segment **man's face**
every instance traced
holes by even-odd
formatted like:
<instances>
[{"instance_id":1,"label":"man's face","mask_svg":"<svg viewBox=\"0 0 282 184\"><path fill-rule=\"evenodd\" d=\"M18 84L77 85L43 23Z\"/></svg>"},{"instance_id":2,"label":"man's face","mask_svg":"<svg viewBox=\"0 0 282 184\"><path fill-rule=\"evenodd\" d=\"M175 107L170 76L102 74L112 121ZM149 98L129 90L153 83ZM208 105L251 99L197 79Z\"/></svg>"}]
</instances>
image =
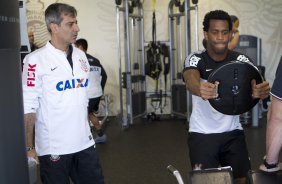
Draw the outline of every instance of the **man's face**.
<instances>
[{"instance_id":1,"label":"man's face","mask_svg":"<svg viewBox=\"0 0 282 184\"><path fill-rule=\"evenodd\" d=\"M224 20L210 20L210 24L208 32L204 32L205 39L207 40L207 49L211 51L212 53L220 55L226 53L228 49L228 45L230 33L229 28L228 21Z\"/></svg>"},{"instance_id":2,"label":"man's face","mask_svg":"<svg viewBox=\"0 0 282 184\"><path fill-rule=\"evenodd\" d=\"M62 15L62 23L61 21L60 25L57 25L56 34L57 39L58 39L63 43L68 45L73 43L76 41L78 33L80 30L77 24L77 22L76 17L72 17L67 15Z\"/></svg>"}]
</instances>

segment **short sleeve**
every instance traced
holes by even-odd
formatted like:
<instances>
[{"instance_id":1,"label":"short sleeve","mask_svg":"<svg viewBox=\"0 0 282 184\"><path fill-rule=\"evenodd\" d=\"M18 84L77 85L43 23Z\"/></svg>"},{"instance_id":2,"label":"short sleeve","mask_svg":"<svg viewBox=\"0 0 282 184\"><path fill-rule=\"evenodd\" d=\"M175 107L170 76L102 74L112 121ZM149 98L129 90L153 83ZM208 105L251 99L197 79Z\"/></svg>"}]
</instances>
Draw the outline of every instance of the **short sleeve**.
<instances>
[{"instance_id":1,"label":"short sleeve","mask_svg":"<svg viewBox=\"0 0 282 184\"><path fill-rule=\"evenodd\" d=\"M199 62L201 59L201 58L194 54L192 54L188 56L185 60L184 65L184 69L187 68L198 68Z\"/></svg>"}]
</instances>

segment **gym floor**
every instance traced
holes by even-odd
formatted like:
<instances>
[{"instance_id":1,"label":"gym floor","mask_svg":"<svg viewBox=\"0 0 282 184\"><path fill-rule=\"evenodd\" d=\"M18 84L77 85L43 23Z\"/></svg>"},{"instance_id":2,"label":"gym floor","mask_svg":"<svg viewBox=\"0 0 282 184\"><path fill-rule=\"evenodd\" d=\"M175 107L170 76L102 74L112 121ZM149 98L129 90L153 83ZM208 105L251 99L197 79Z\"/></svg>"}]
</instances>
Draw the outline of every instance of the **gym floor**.
<instances>
[{"instance_id":1,"label":"gym floor","mask_svg":"<svg viewBox=\"0 0 282 184\"><path fill-rule=\"evenodd\" d=\"M136 119L130 129L122 130L120 125L115 118L110 118L105 127L105 132L107 135L108 140L106 144L101 144L97 145L97 148L102 166L106 184L173 184L177 183L175 177L168 172L167 167L168 165L172 165L180 172L185 184L188 180L187 174L191 169L188 157L187 136L186 123L184 119L167 119L163 118L159 121L148 121L145 119ZM266 114L264 113L262 118L259 121L259 126L255 128L251 126L251 123L244 126L253 171L256 170L261 163L265 152L265 138ZM280 155L280 160L282 160L282 155ZM39 180L36 184L40 184Z\"/></svg>"}]
</instances>

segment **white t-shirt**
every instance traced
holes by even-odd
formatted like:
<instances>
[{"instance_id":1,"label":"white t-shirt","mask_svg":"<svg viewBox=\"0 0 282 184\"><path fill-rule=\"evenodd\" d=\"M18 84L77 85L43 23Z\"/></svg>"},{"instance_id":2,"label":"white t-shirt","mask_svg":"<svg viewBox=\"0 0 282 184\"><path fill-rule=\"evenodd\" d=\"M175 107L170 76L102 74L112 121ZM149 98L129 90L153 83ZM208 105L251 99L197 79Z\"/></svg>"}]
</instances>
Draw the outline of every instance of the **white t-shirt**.
<instances>
[{"instance_id":1,"label":"white t-shirt","mask_svg":"<svg viewBox=\"0 0 282 184\"><path fill-rule=\"evenodd\" d=\"M99 61L100 60L98 60L92 56L88 54L86 54L90 67L89 79L88 88L88 97L91 98L95 98L100 97L103 95L103 91L101 83L102 79L102 67Z\"/></svg>"},{"instance_id":2,"label":"white t-shirt","mask_svg":"<svg viewBox=\"0 0 282 184\"><path fill-rule=\"evenodd\" d=\"M193 106L192 108L192 112L189 123L189 132L196 132L206 134L227 132L232 131L238 129L243 130L241 125L239 115L226 115L219 112L212 107L209 102L204 100L200 97L192 95L192 102ZM223 65L235 60L243 62L251 63L251 59L247 56L243 54L233 51L229 50L227 56L223 61L217 62L210 58L206 50L204 50L192 54L188 56L185 60L184 66L184 70L195 69L200 72L200 79L203 83L203 81L207 81L208 77L213 70Z\"/></svg>"}]
</instances>

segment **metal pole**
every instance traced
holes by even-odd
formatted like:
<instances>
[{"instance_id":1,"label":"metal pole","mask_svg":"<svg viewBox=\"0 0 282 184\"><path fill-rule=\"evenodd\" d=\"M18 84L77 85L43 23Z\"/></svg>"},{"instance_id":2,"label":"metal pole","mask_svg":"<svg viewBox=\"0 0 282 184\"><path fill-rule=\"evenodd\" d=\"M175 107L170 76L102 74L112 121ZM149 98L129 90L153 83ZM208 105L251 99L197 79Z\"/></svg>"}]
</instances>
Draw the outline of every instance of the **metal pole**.
<instances>
[{"instance_id":1,"label":"metal pole","mask_svg":"<svg viewBox=\"0 0 282 184\"><path fill-rule=\"evenodd\" d=\"M145 72L145 53L144 36L144 18L143 7L141 3L140 2L139 11L140 17L141 17L139 22L140 26L139 24L140 31L139 32L140 38L139 38L141 50L141 73L144 77L146 75ZM145 93L146 89L145 81L144 81L141 88Z\"/></svg>"},{"instance_id":2,"label":"metal pole","mask_svg":"<svg viewBox=\"0 0 282 184\"><path fill-rule=\"evenodd\" d=\"M186 52L186 56L188 56L191 52L191 36L190 21L190 2L189 0L185 0L185 25L186 31L185 40Z\"/></svg>"},{"instance_id":3,"label":"metal pole","mask_svg":"<svg viewBox=\"0 0 282 184\"><path fill-rule=\"evenodd\" d=\"M172 87L175 83L175 79L174 62L174 34L173 23L174 17L169 16L172 14L173 14L173 4L172 0L169 2L168 11L168 23L169 43L169 47L170 55L169 53L170 61L170 82L171 80L170 88L171 93L172 91ZM172 99L170 105L171 110L171 114L173 114L173 104Z\"/></svg>"},{"instance_id":4,"label":"metal pole","mask_svg":"<svg viewBox=\"0 0 282 184\"><path fill-rule=\"evenodd\" d=\"M125 60L126 80L127 84L126 89L126 101L127 117L127 121L129 121L129 124L133 124L132 104L132 92L131 73L131 59L130 46L130 42L129 23L129 13L128 0L125 0L124 3L125 8L125 12L124 16L125 22L124 26L125 26L124 34L125 42Z\"/></svg>"},{"instance_id":5,"label":"metal pole","mask_svg":"<svg viewBox=\"0 0 282 184\"><path fill-rule=\"evenodd\" d=\"M180 72L179 71L179 62L183 61L183 56L182 58L183 53L182 48L182 44L181 39L182 41L181 30L180 17L176 17L176 35L177 51L177 61L176 63L175 61L176 65L175 67L177 72L176 73Z\"/></svg>"},{"instance_id":6,"label":"metal pole","mask_svg":"<svg viewBox=\"0 0 282 184\"><path fill-rule=\"evenodd\" d=\"M176 78L175 73L175 69L174 62L173 62L175 58L173 57L175 57L174 53L175 49L174 37L174 27L173 23L174 21L174 17L169 16L173 14L173 4L175 3L172 1L174 0L170 1L168 9L168 20L169 36L170 43L169 47L170 51L170 68L171 76L170 74L171 82L171 86L175 84L175 80ZM170 105L172 106L172 104ZM172 109L172 107L170 108ZM172 92L172 89L171 90Z\"/></svg>"},{"instance_id":7,"label":"metal pole","mask_svg":"<svg viewBox=\"0 0 282 184\"><path fill-rule=\"evenodd\" d=\"M186 31L185 40L186 51L185 53L187 57L191 52L191 39L190 22L190 2L189 0L185 0L185 25ZM191 94L187 91L186 90L187 104L187 121L189 120L191 112L192 109L190 108L191 100Z\"/></svg>"},{"instance_id":8,"label":"metal pole","mask_svg":"<svg viewBox=\"0 0 282 184\"><path fill-rule=\"evenodd\" d=\"M198 6L196 3L195 8L195 34L196 46L196 50L199 50L199 43L198 28Z\"/></svg>"},{"instance_id":9,"label":"metal pole","mask_svg":"<svg viewBox=\"0 0 282 184\"><path fill-rule=\"evenodd\" d=\"M120 90L119 88L120 98L120 113L122 120L122 127L127 126L127 119L128 118L124 117L123 100L122 83L122 72L121 53L121 49L120 26L120 11L124 11L122 9L117 6L116 9L117 16L116 18L117 40L118 54L119 72L119 84Z\"/></svg>"},{"instance_id":10,"label":"metal pole","mask_svg":"<svg viewBox=\"0 0 282 184\"><path fill-rule=\"evenodd\" d=\"M252 112L252 126L254 127L258 127L259 123L259 106L260 104L258 103L253 107ZM261 64L261 45L260 38L257 38L257 63L256 63L259 67Z\"/></svg>"},{"instance_id":11,"label":"metal pole","mask_svg":"<svg viewBox=\"0 0 282 184\"><path fill-rule=\"evenodd\" d=\"M259 103L255 105L252 110L252 126L254 127L258 127L259 112Z\"/></svg>"},{"instance_id":12,"label":"metal pole","mask_svg":"<svg viewBox=\"0 0 282 184\"><path fill-rule=\"evenodd\" d=\"M261 54L261 39L259 38L257 38L257 58L258 62L257 65L260 66L262 65Z\"/></svg>"}]
</instances>

